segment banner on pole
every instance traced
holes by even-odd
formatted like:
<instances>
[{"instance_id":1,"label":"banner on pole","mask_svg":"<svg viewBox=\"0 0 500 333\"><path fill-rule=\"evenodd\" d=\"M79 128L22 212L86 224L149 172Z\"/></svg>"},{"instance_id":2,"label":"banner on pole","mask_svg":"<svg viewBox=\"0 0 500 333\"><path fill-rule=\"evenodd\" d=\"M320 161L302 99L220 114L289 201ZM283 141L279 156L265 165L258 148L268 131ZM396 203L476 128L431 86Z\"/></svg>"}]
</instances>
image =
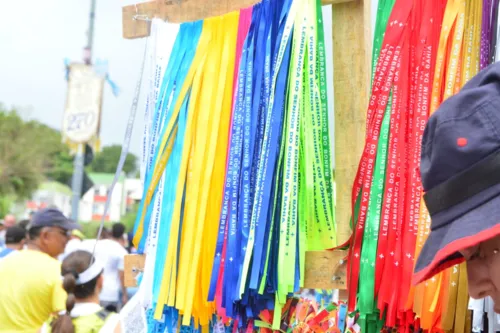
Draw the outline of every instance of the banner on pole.
<instances>
[{"instance_id":1,"label":"banner on pole","mask_svg":"<svg viewBox=\"0 0 500 333\"><path fill-rule=\"evenodd\" d=\"M104 79L93 70L92 66L81 64L71 64L69 74L67 99L62 128L63 137L73 143L83 143L87 142L97 135L99 129Z\"/></svg>"}]
</instances>

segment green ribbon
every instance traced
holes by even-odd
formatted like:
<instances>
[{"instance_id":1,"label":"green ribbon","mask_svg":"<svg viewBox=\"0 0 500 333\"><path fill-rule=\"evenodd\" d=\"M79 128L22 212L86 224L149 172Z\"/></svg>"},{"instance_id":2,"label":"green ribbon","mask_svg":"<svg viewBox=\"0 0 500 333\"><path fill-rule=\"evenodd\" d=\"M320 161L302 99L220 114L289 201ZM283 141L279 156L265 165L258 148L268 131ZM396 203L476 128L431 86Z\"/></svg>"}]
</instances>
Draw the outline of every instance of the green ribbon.
<instances>
[{"instance_id":1,"label":"green ribbon","mask_svg":"<svg viewBox=\"0 0 500 333\"><path fill-rule=\"evenodd\" d=\"M373 83L375 72L376 67L380 53L387 24L393 8L395 0L379 0L378 5L376 22L373 42L372 57L372 83Z\"/></svg>"},{"instance_id":2,"label":"green ribbon","mask_svg":"<svg viewBox=\"0 0 500 333\"><path fill-rule=\"evenodd\" d=\"M358 308L361 316L376 312L376 304L374 300L375 276L375 269L378 241L382 205L384 194L385 176L388 152L388 143L391 113L391 98L389 98L389 102L386 108L384 117L381 128L371 188L366 222L364 231L361 254L360 273L360 278L358 292Z\"/></svg>"},{"instance_id":3,"label":"green ribbon","mask_svg":"<svg viewBox=\"0 0 500 333\"><path fill-rule=\"evenodd\" d=\"M283 144L285 148L283 159L284 170L283 171L283 182L281 202L281 212L279 221L280 225L278 260L278 290L276 299L278 303L284 304L286 300L286 295L290 292L290 288L294 286L294 280L295 262L293 261L296 251L296 243L291 241L291 233L295 233L297 223L298 181L298 159L300 128L300 116L303 75L305 52L306 54L306 23L301 19L302 1L299 1L295 21L290 62L290 70L288 80L288 100L285 107Z\"/></svg>"},{"instance_id":4,"label":"green ribbon","mask_svg":"<svg viewBox=\"0 0 500 333\"><path fill-rule=\"evenodd\" d=\"M360 268L360 278L359 283L357 308L360 314L360 318L359 322L362 332L379 332L378 327L383 325L384 320L379 320L380 317L375 300L374 294L375 284L375 270L381 213L384 195L385 177L388 153L388 147L392 100L392 93L389 97L380 131L379 140L377 149L375 165L369 198L369 203L362 244ZM374 79L376 67L382 46L386 27L394 5L395 0L380 0L378 4L375 30L373 42L372 59L372 84ZM356 220L358 216L361 193L357 197L355 214Z\"/></svg>"},{"instance_id":5,"label":"green ribbon","mask_svg":"<svg viewBox=\"0 0 500 333\"><path fill-rule=\"evenodd\" d=\"M376 67L380 53L387 24L395 2L395 0L379 0L378 4L376 22L373 42L372 57L372 66L371 85L373 83ZM354 225L358 218L359 214L359 210L361 195L361 191L356 198L354 213L354 220L352 216L350 222L351 229L354 230L355 226Z\"/></svg>"},{"instance_id":6,"label":"green ribbon","mask_svg":"<svg viewBox=\"0 0 500 333\"><path fill-rule=\"evenodd\" d=\"M319 82L319 91L321 107L321 134L322 146L323 170L325 179L329 208L332 214L332 218L330 222L333 230L335 230L335 223L334 216L335 204L333 198L333 180L331 164L330 136L329 129L328 104L327 79L326 76L326 57L325 46L324 29L321 0L316 0L316 20L317 42L317 55L316 59L317 73L316 81Z\"/></svg>"}]
</instances>

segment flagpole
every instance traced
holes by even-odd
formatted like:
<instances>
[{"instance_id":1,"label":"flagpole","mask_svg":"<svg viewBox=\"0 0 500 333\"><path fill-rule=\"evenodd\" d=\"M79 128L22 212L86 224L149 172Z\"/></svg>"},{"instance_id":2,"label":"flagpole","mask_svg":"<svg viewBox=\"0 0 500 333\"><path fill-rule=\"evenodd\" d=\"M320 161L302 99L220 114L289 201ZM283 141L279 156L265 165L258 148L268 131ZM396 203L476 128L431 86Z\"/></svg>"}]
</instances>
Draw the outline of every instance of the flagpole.
<instances>
[{"instance_id":1,"label":"flagpole","mask_svg":"<svg viewBox=\"0 0 500 333\"><path fill-rule=\"evenodd\" d=\"M74 160L74 165L72 181L72 201L71 218L75 221L79 221L79 205L82 188L84 169L84 157L85 143L79 143L77 149ZM92 53L94 33L95 17L96 0L91 0L91 6L89 16L89 26L87 34L87 44L84 50L83 60L86 65L92 65Z\"/></svg>"}]
</instances>

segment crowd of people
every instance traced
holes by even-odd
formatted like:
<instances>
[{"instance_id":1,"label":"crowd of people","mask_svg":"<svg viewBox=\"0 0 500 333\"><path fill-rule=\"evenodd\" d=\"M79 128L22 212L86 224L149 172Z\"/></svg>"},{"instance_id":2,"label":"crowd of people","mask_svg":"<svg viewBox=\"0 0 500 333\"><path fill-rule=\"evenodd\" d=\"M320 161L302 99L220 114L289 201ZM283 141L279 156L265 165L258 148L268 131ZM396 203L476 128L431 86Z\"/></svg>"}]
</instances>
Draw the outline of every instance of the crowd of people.
<instances>
[{"instance_id":1,"label":"crowd of people","mask_svg":"<svg viewBox=\"0 0 500 333\"><path fill-rule=\"evenodd\" d=\"M124 256L130 251L124 225L120 223L113 224L111 230L105 230L99 239L86 239L78 223L73 222L57 209L47 208L32 214L28 220L22 220L18 224L14 215L6 215L0 223L0 275L2 279L0 286L0 332L52 333L122 332L117 313L128 300L129 292L124 285Z\"/></svg>"}]
</instances>

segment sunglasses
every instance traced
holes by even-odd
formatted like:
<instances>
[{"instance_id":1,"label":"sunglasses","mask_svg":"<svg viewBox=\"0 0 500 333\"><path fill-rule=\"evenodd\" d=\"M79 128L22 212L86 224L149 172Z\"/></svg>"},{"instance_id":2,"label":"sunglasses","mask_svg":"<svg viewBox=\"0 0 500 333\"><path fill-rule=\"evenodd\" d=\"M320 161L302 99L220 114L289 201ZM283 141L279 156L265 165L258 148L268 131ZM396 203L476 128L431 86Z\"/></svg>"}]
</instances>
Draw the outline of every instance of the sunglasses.
<instances>
[{"instance_id":1,"label":"sunglasses","mask_svg":"<svg viewBox=\"0 0 500 333\"><path fill-rule=\"evenodd\" d=\"M49 231L54 231L60 234L65 237L69 237L71 236L71 232L69 231L58 228L50 228Z\"/></svg>"}]
</instances>

